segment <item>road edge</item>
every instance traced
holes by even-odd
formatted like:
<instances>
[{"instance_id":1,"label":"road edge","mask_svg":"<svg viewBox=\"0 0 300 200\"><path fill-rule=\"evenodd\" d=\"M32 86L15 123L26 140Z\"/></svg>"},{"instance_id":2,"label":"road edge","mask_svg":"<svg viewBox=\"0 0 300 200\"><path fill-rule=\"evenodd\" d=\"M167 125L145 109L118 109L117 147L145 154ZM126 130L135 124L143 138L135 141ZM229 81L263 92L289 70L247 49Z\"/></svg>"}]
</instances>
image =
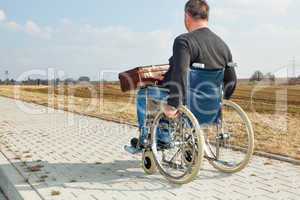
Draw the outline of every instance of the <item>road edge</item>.
<instances>
[{"instance_id":1,"label":"road edge","mask_svg":"<svg viewBox=\"0 0 300 200\"><path fill-rule=\"evenodd\" d=\"M0 152L0 187L2 190L4 194L8 199L9 200L42 200L41 198L31 186L25 181L23 176L21 176L14 166L8 161L1 151Z\"/></svg>"}]
</instances>

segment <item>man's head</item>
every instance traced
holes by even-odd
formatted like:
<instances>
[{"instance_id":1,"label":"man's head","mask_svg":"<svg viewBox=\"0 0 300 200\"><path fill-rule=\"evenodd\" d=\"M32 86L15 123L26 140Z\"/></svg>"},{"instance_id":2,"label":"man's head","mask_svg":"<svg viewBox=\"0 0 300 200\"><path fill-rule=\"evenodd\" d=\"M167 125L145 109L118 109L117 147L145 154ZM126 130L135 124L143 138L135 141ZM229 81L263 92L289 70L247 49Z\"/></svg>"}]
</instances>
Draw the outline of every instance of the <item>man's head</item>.
<instances>
[{"instance_id":1,"label":"man's head","mask_svg":"<svg viewBox=\"0 0 300 200\"><path fill-rule=\"evenodd\" d=\"M185 8L185 25L188 31L190 32L198 28L205 27L207 27L208 23L209 15L209 11L210 9L208 3L207 4L206 0L190 0L186 3Z\"/></svg>"}]
</instances>

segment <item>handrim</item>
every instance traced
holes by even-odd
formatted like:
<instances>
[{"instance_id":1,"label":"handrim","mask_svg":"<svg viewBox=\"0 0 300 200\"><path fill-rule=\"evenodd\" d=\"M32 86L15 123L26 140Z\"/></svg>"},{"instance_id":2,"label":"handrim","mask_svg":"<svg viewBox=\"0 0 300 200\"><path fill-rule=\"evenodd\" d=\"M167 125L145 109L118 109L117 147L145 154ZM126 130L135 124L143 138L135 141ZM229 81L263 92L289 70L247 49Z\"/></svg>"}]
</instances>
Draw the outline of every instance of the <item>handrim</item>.
<instances>
[{"instance_id":1,"label":"handrim","mask_svg":"<svg viewBox=\"0 0 300 200\"><path fill-rule=\"evenodd\" d=\"M198 139L195 146L196 146L197 156L195 159L195 163L189 168L190 172L180 177L176 177L172 176L165 171L160 162L157 158L158 156L157 146L156 141L156 132L159 121L164 114L163 112L158 113L153 122L153 126L151 129L151 138L152 150L154 158L155 161L158 169L163 176L171 182L177 184L183 184L188 183L194 179L198 174L199 171L202 164L204 153L204 136L201 129L197 119L195 117L185 106L182 106L178 108L179 112L185 114L189 119L192 123L195 128L195 135Z\"/></svg>"}]
</instances>

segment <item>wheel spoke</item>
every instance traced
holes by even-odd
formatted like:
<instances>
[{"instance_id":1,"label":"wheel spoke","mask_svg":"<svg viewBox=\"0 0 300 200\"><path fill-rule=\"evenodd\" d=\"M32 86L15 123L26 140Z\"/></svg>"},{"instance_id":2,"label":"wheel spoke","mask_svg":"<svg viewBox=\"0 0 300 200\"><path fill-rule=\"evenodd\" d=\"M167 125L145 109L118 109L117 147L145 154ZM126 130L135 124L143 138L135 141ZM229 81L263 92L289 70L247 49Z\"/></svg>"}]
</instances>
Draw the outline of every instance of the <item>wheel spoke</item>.
<instances>
[{"instance_id":1,"label":"wheel spoke","mask_svg":"<svg viewBox=\"0 0 300 200\"><path fill-rule=\"evenodd\" d=\"M239 106L232 102L228 101L224 101L222 110L222 114L221 123L216 126L211 128L210 131L206 136L206 143L210 152L216 159L210 159L210 163L216 168L222 171L227 172L234 172L242 170L248 163L252 155L253 151L254 136L253 131L250 120L245 113Z\"/></svg>"},{"instance_id":2,"label":"wheel spoke","mask_svg":"<svg viewBox=\"0 0 300 200\"><path fill-rule=\"evenodd\" d=\"M176 158L178 154L178 153L182 150L179 148L172 158L171 158L169 162L171 162Z\"/></svg>"},{"instance_id":3,"label":"wheel spoke","mask_svg":"<svg viewBox=\"0 0 300 200\"><path fill-rule=\"evenodd\" d=\"M159 171L169 180L174 183L186 183L190 181L197 175L199 170L202 163L204 142L204 138L203 134L200 134L201 130L194 127L199 127L198 121L194 116L187 108L183 106L179 108L178 118L174 120L166 119L163 113L161 112L157 115L153 121L153 126L151 130L152 147L153 154L157 164ZM160 122L163 121L167 123L169 132L172 140L171 144L164 148L160 148L160 145L156 142L157 135L162 127L160 127Z\"/></svg>"}]
</instances>

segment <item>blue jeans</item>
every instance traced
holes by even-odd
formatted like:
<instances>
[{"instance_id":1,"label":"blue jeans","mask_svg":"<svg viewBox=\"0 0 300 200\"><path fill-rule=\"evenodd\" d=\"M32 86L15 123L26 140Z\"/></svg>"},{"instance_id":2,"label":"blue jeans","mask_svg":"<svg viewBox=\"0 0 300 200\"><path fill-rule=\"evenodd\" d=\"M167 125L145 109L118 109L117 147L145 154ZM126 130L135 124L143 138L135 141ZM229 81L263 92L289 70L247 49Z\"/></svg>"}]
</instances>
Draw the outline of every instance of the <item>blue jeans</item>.
<instances>
[{"instance_id":1,"label":"blue jeans","mask_svg":"<svg viewBox=\"0 0 300 200\"><path fill-rule=\"evenodd\" d=\"M169 94L168 90L164 88L152 87L148 87L146 88L140 89L137 94L137 112L139 128L141 132L140 143L142 145L144 145L146 140L148 139L149 132L151 128L147 126L147 115L149 111L148 112L147 107L148 99L150 99L159 102L167 103L167 100L169 96ZM169 143L170 141L169 131L158 131L157 136L157 140L160 142L165 143Z\"/></svg>"}]
</instances>

